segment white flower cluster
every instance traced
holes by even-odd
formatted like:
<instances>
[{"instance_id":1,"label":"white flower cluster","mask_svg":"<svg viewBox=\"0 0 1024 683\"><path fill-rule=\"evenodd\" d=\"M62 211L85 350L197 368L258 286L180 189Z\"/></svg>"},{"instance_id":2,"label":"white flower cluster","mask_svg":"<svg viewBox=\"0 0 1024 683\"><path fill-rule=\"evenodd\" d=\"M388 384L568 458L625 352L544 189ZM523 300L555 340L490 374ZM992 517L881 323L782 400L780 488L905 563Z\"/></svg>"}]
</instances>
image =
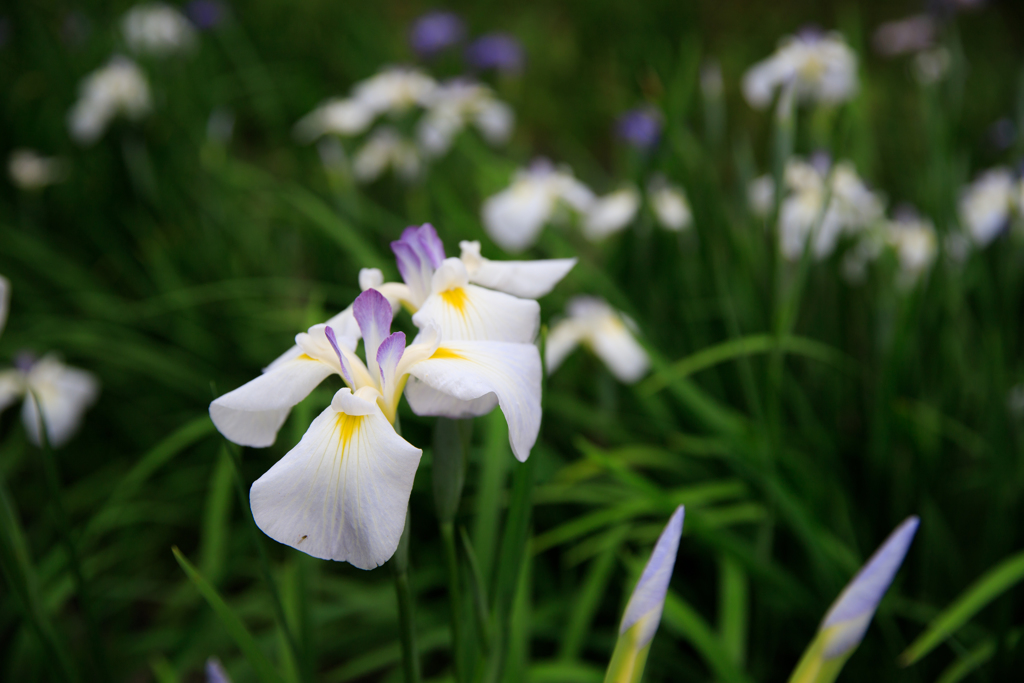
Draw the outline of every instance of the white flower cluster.
<instances>
[{"instance_id":1,"label":"white flower cluster","mask_svg":"<svg viewBox=\"0 0 1024 683\"><path fill-rule=\"evenodd\" d=\"M635 187L627 186L603 196L598 196L584 184L576 179L568 167L555 167L547 159L538 159L528 168L517 171L510 186L485 200L482 210L482 219L488 235L500 246L508 251L517 252L528 248L534 244L546 224L564 222L572 214L579 216L584 236L591 241L599 241L623 230L633 222L642 204L641 193ZM682 188L668 183L663 176L654 176L647 187L647 199L658 223L669 231L681 231L691 224L692 216L686 194Z\"/></svg>"},{"instance_id":2,"label":"white flower cluster","mask_svg":"<svg viewBox=\"0 0 1024 683\"><path fill-rule=\"evenodd\" d=\"M116 117L121 116L133 121L139 120L151 110L151 94L145 75L135 63L123 57L115 56L107 65L87 76L80 88L80 97L68 115L68 123L72 137L81 144L90 144L98 140Z\"/></svg>"},{"instance_id":3,"label":"white flower cluster","mask_svg":"<svg viewBox=\"0 0 1024 683\"><path fill-rule=\"evenodd\" d=\"M963 190L959 199L959 213L961 225L976 246L985 247L998 237L1009 225L1014 216L1024 216L1024 179L1016 177L1010 169L1005 167L998 167L984 172L972 183Z\"/></svg>"},{"instance_id":4,"label":"white flower cluster","mask_svg":"<svg viewBox=\"0 0 1024 683\"><path fill-rule=\"evenodd\" d=\"M172 6L158 2L139 4L128 11L122 21L123 36L130 51L137 54L144 54L161 57L189 49L195 44L195 29L186 17Z\"/></svg>"},{"instance_id":5,"label":"white flower cluster","mask_svg":"<svg viewBox=\"0 0 1024 683\"><path fill-rule=\"evenodd\" d=\"M439 83L417 68L391 67L355 85L349 97L328 100L298 122L295 131L299 140L309 142L328 134L351 138L369 132L353 159L353 173L359 182L371 182L391 168L400 178L411 179L419 175L425 160L442 156L449 151L457 135L470 125L476 128L489 144L501 144L508 140L514 128L514 113L507 104L498 99L487 85L460 79ZM400 132L401 121L412 110L416 115L414 135ZM388 121L369 131L379 117L387 117Z\"/></svg>"}]
</instances>

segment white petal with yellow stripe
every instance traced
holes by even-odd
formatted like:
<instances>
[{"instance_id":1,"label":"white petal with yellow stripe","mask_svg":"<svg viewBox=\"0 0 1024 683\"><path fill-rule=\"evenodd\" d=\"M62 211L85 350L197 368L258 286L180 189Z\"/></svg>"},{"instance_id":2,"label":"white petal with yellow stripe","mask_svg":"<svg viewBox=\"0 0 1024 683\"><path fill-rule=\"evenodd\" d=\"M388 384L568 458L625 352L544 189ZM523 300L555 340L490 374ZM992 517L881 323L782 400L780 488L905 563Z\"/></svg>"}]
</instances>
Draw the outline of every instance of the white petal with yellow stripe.
<instances>
[{"instance_id":1,"label":"white petal with yellow stripe","mask_svg":"<svg viewBox=\"0 0 1024 683\"><path fill-rule=\"evenodd\" d=\"M422 452L400 437L378 407L376 389L364 388L354 394L346 387L336 394L331 405L316 418L298 445L253 484L250 493L251 508L257 525L271 538L318 558L349 562L358 568L370 569L385 563L395 552L404 527L409 497Z\"/></svg>"}]
</instances>

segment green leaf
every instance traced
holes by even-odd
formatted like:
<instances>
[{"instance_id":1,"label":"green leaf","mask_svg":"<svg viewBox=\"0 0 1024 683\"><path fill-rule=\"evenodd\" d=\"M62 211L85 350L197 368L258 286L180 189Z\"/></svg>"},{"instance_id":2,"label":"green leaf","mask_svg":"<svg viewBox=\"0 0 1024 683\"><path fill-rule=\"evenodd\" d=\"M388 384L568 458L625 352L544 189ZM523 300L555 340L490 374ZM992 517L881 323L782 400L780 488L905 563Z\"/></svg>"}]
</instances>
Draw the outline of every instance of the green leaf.
<instances>
[{"instance_id":1,"label":"green leaf","mask_svg":"<svg viewBox=\"0 0 1024 683\"><path fill-rule=\"evenodd\" d=\"M1024 578L1024 550L1008 558L989 571L978 580L948 607L935 617L924 633L915 640L900 656L901 665L908 666L918 661L960 628L976 614L993 600Z\"/></svg>"},{"instance_id":2,"label":"green leaf","mask_svg":"<svg viewBox=\"0 0 1024 683\"><path fill-rule=\"evenodd\" d=\"M353 263L358 266L380 268L386 275L390 275L392 268L391 263L386 259L350 224L342 218L327 204L317 196L300 188L294 188L282 194L284 200L304 215L346 252L350 255Z\"/></svg>"},{"instance_id":3,"label":"green leaf","mask_svg":"<svg viewBox=\"0 0 1024 683\"><path fill-rule=\"evenodd\" d=\"M850 367L851 361L838 351L824 344L807 338L789 336L778 338L772 335L755 335L725 342L702 350L673 363L670 367L660 370L639 386L639 393L648 395L653 394L690 375L723 362L751 355L776 351L783 351L809 357L845 370Z\"/></svg>"},{"instance_id":4,"label":"green leaf","mask_svg":"<svg viewBox=\"0 0 1024 683\"><path fill-rule=\"evenodd\" d=\"M282 678L262 651L242 621L227 604L212 585L194 568L177 547L173 547L172 552L180 566L213 610L230 637L234 640L254 670L260 681L264 683L284 683Z\"/></svg>"}]
</instances>

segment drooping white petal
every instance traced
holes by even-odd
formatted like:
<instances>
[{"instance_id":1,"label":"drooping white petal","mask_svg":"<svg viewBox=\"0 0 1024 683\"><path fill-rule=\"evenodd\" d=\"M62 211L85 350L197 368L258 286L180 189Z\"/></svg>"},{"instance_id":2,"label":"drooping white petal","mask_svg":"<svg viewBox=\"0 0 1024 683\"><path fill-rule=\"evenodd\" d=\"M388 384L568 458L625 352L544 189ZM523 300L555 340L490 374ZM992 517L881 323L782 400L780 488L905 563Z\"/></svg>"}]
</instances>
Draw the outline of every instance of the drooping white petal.
<instances>
[{"instance_id":1,"label":"drooping white petal","mask_svg":"<svg viewBox=\"0 0 1024 683\"><path fill-rule=\"evenodd\" d=\"M600 240L622 230L632 222L640 206L640 194L633 188L625 188L596 199L587 210L583 226L583 232L585 237L592 241Z\"/></svg>"},{"instance_id":2,"label":"drooping white petal","mask_svg":"<svg viewBox=\"0 0 1024 683\"><path fill-rule=\"evenodd\" d=\"M507 142L513 130L515 117L512 108L505 103L497 100L489 100L481 105L474 118L474 123L487 142L494 145L502 144Z\"/></svg>"},{"instance_id":3,"label":"drooping white petal","mask_svg":"<svg viewBox=\"0 0 1024 683\"><path fill-rule=\"evenodd\" d=\"M664 186L650 188L648 194L651 207L660 225L667 230L680 231L688 227L692 221L692 213L686 195L680 187L666 185Z\"/></svg>"},{"instance_id":4,"label":"drooping white petal","mask_svg":"<svg viewBox=\"0 0 1024 683\"><path fill-rule=\"evenodd\" d=\"M555 207L555 198L548 187L529 178L518 179L511 187L488 198L484 203L482 209L482 218L486 232L498 245L507 251L514 252L522 251L533 245L546 222L550 219Z\"/></svg>"},{"instance_id":5,"label":"drooping white petal","mask_svg":"<svg viewBox=\"0 0 1024 683\"><path fill-rule=\"evenodd\" d=\"M822 623L820 630L828 634L823 657L830 659L845 655L859 645L878 606L900 567L921 521L913 515L897 527L848 585L833 604Z\"/></svg>"},{"instance_id":6,"label":"drooping white petal","mask_svg":"<svg viewBox=\"0 0 1024 683\"><path fill-rule=\"evenodd\" d=\"M434 389L417 378L413 377L408 380L405 390L405 396L417 414L426 415L435 415L458 419L476 417L488 414L498 405L497 395L490 393L474 400L462 400Z\"/></svg>"},{"instance_id":7,"label":"drooping white petal","mask_svg":"<svg viewBox=\"0 0 1024 683\"><path fill-rule=\"evenodd\" d=\"M331 405L316 418L298 445L253 484L250 493L250 502L256 524L271 538L318 558L349 562L360 569L370 569L384 563L394 554L404 527L410 492L422 452L401 438L376 404L374 389L363 389L353 395L347 387L337 393Z\"/></svg>"},{"instance_id":8,"label":"drooping white petal","mask_svg":"<svg viewBox=\"0 0 1024 683\"><path fill-rule=\"evenodd\" d=\"M6 322L9 309L10 295L10 284L8 280L1 275L0 276L0 335L3 332Z\"/></svg>"},{"instance_id":9,"label":"drooping white petal","mask_svg":"<svg viewBox=\"0 0 1024 683\"><path fill-rule=\"evenodd\" d=\"M605 363L616 378L625 383L632 383L637 381L647 373L651 364L647 353L623 322L617 319L608 319L599 330L594 332L589 338L595 354Z\"/></svg>"},{"instance_id":10,"label":"drooping white petal","mask_svg":"<svg viewBox=\"0 0 1024 683\"><path fill-rule=\"evenodd\" d=\"M300 142L310 142L325 134L331 133L344 136L358 135L367 129L375 117L374 111L363 103L357 100L347 98L329 100L323 103L312 112L301 119L295 126L295 134Z\"/></svg>"},{"instance_id":11,"label":"drooping white petal","mask_svg":"<svg viewBox=\"0 0 1024 683\"><path fill-rule=\"evenodd\" d=\"M412 319L418 327L436 327L444 340L486 340L506 342L532 342L538 333L540 321L540 308L537 302L469 284L467 270L459 258L448 258L434 274L431 293Z\"/></svg>"},{"instance_id":12,"label":"drooping white petal","mask_svg":"<svg viewBox=\"0 0 1024 683\"><path fill-rule=\"evenodd\" d=\"M622 382L631 383L640 379L649 369L650 361L646 352L633 335L631 328L636 324L610 306L600 298L580 296L570 300L568 307L568 318L556 324L548 338L546 354L549 372L553 371L578 344L585 344L606 364L611 372Z\"/></svg>"},{"instance_id":13,"label":"drooping white petal","mask_svg":"<svg viewBox=\"0 0 1024 683\"><path fill-rule=\"evenodd\" d=\"M673 572L684 521L684 506L679 506L670 519L660 536L649 560L628 602L620 627L620 635L639 622L641 631L637 634L636 649L642 649L652 640L659 624L670 580Z\"/></svg>"},{"instance_id":14,"label":"drooping white petal","mask_svg":"<svg viewBox=\"0 0 1024 683\"><path fill-rule=\"evenodd\" d=\"M520 461L526 460L539 432L541 416L541 364L538 349L531 344L496 342L452 341L445 338L429 358L409 364L408 372L434 389L462 401L474 401L494 393L508 424L509 438L513 452ZM427 405L416 402L419 396L408 393L411 408L418 414L460 417L465 414L451 415L440 411L436 404Z\"/></svg>"},{"instance_id":15,"label":"drooping white petal","mask_svg":"<svg viewBox=\"0 0 1024 683\"><path fill-rule=\"evenodd\" d=\"M218 430L227 438L237 444L253 447L267 447L274 443L278 431L286 419L291 409L305 398L326 378L337 371L329 365L301 353L297 358L277 363L265 373L242 386L214 400L210 406L210 416Z\"/></svg>"},{"instance_id":16,"label":"drooping white petal","mask_svg":"<svg viewBox=\"0 0 1024 683\"><path fill-rule=\"evenodd\" d=\"M468 272L470 282L507 293L521 298L534 299L540 298L550 292L558 282L562 280L575 265L578 259L574 258L525 261L493 261L480 256L480 243L476 241L460 241L461 253L460 257Z\"/></svg>"},{"instance_id":17,"label":"drooping white petal","mask_svg":"<svg viewBox=\"0 0 1024 683\"><path fill-rule=\"evenodd\" d=\"M99 382L92 373L67 366L53 355L43 358L34 364L26 376L27 393L22 409L22 418L30 440L37 445L41 444L39 425L39 411L36 404L37 396L45 419L48 440L53 447L59 447L68 441L77 429L86 410L97 399L99 392Z\"/></svg>"}]
</instances>

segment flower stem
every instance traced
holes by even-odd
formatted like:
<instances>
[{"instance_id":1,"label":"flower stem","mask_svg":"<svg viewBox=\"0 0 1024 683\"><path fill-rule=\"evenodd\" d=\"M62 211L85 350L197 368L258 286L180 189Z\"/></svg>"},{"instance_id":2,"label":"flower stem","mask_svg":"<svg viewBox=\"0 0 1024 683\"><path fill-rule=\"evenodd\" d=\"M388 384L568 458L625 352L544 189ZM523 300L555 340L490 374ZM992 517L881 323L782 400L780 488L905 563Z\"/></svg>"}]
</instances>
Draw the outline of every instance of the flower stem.
<instances>
[{"instance_id":1,"label":"flower stem","mask_svg":"<svg viewBox=\"0 0 1024 683\"><path fill-rule=\"evenodd\" d=\"M394 573L395 585L398 604L400 637L401 641L403 666L406 683L420 683L421 678L419 661L416 640L413 597L409 586L408 569L408 554L410 527L410 519L407 511L406 524L397 549L391 563Z\"/></svg>"},{"instance_id":2,"label":"flower stem","mask_svg":"<svg viewBox=\"0 0 1024 683\"><path fill-rule=\"evenodd\" d=\"M461 585L459 577L458 557L456 548L453 523L449 521L441 523L440 527L445 549L445 555L448 573L450 606L451 616L453 673L456 683L460 683L464 678L462 671L464 656L463 637L461 620L462 614Z\"/></svg>"}]
</instances>

